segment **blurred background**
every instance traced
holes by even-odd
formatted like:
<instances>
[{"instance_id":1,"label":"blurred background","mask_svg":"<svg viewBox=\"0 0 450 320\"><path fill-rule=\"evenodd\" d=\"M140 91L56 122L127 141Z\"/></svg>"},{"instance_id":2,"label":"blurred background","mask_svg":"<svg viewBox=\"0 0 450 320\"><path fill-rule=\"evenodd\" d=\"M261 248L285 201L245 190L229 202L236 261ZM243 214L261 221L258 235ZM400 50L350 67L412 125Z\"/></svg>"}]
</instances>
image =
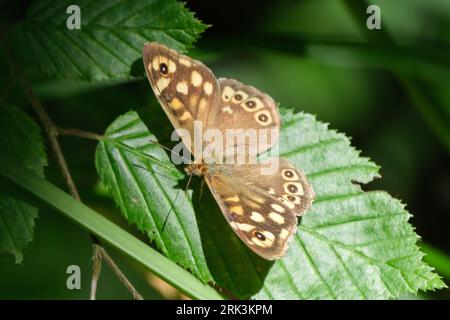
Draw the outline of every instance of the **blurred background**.
<instances>
[{"instance_id":1,"label":"blurred background","mask_svg":"<svg viewBox=\"0 0 450 320\"><path fill-rule=\"evenodd\" d=\"M365 186L365 190L382 189L402 200L413 215L411 221L422 239L428 262L435 266L448 284L450 280L450 6L449 0L344 1L328 0L228 1L187 1L186 5L201 20L210 26L188 54L207 63L218 77L231 77L259 88L268 93L284 107L315 114L319 120L330 123L330 127L350 135L354 146L381 166L382 178ZM88 233L47 207L41 207L33 241L26 250L23 265L16 265L12 256L0 255L0 298L65 299L86 299L89 295L89 284L91 247ZM62 127L73 127L100 133L119 115L131 109L139 109L155 102L146 78L124 83L87 83L33 79L33 85L54 121ZM95 142L62 136L61 143L76 183L86 204L140 237L144 238L129 227L99 184L94 164ZM113 256L146 299L183 298L178 292L109 248ZM104 265L99 284L98 298L123 299L131 298L109 269ZM1 0L1 25L7 26L24 18L29 1ZM80 265L82 272L82 290L66 290L66 267L71 264ZM366 26L368 4L377 4L381 9L381 30L368 30ZM64 186L53 157L49 154L49 166L46 170L47 178L60 186ZM8 100L32 113L21 91L16 87ZM450 299L450 290L419 294L423 299ZM0 64L2 88L7 80L7 67L2 56Z\"/></svg>"}]
</instances>

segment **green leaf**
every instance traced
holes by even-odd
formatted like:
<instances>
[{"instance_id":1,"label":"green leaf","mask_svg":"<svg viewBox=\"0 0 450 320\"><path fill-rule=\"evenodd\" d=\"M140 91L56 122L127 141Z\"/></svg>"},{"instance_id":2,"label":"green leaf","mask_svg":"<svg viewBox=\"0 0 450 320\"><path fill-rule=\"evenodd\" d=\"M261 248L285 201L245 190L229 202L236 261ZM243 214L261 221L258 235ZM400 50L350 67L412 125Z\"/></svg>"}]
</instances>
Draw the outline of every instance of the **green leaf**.
<instances>
[{"instance_id":1,"label":"green leaf","mask_svg":"<svg viewBox=\"0 0 450 320\"><path fill-rule=\"evenodd\" d=\"M168 45L180 51L186 51L206 27L200 22L180 3L174 0L135 0L131 1L115 0L61 0L56 3L51 0L35 0L27 12L27 18L16 26L8 36L15 52L27 71L34 67L51 77L85 80L114 80L129 79L144 74L141 59L143 44L148 41L157 41ZM70 15L65 10L71 5L78 5L81 13L81 29L68 30L66 22Z\"/></svg>"},{"instance_id":2,"label":"green leaf","mask_svg":"<svg viewBox=\"0 0 450 320\"><path fill-rule=\"evenodd\" d=\"M46 155L39 127L35 123L34 121L19 109L11 106L2 106L2 117L0 117L0 150L2 150L2 157L4 161L17 164L24 168L29 169L40 176L44 176L44 167L47 163ZM16 263L21 263L23 258L23 251L28 243L32 240L35 223L35 219L37 216L37 209L23 200L24 195L14 188L9 182L4 179L0 179L0 252L8 252L14 255Z\"/></svg>"},{"instance_id":3,"label":"green leaf","mask_svg":"<svg viewBox=\"0 0 450 320\"><path fill-rule=\"evenodd\" d=\"M207 189L201 190L197 179L187 194L183 190L186 180L180 168L173 166L167 153L155 143L156 138L146 127L136 112L129 112L116 120L107 130L104 141L99 143L96 155L96 165L101 178L127 219L150 237L166 256L193 272L202 281L211 281L230 292L232 296L277 299L345 299L396 298L403 293L417 293L418 288L423 290L441 288L445 285L431 268L422 261L422 254L416 244L418 238L408 220L410 216L401 203L382 191L364 192L359 185L379 177L379 167L350 146L349 139L307 114L294 114L284 109L282 113L283 124L280 140L280 153L306 173L318 196L312 208L304 217L285 257L275 262L265 261L254 254L234 235ZM168 139L167 133L158 133L156 129L170 127L169 122L163 123L155 116L148 124L161 139Z\"/></svg>"}]
</instances>

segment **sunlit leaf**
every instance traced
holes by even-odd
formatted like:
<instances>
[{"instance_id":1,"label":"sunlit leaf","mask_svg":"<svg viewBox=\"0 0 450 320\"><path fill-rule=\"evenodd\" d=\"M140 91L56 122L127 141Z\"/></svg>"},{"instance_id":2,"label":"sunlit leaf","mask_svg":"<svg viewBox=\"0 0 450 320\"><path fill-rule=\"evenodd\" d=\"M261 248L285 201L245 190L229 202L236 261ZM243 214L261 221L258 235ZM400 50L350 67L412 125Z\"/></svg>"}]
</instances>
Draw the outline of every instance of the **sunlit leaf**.
<instances>
[{"instance_id":1,"label":"sunlit leaf","mask_svg":"<svg viewBox=\"0 0 450 320\"><path fill-rule=\"evenodd\" d=\"M401 203L383 191L363 192L360 185L378 177L379 167L366 158L360 157L346 136L329 129L310 115L284 111L280 144L280 154L305 171L317 195L312 208L304 217L285 257L273 263L264 260L254 254L234 235L207 189L202 192L198 183L192 186L192 192L183 192L183 174L172 164L165 150L152 142L156 140L135 112L130 112L117 119L108 129L97 150L96 161L98 172L126 218L149 236L163 253L176 262L192 271L203 281L213 281L236 297L303 299L345 299L396 298L402 293L443 287L443 282L422 259L423 255L416 244L418 238L408 220L410 215Z\"/></svg>"}]
</instances>

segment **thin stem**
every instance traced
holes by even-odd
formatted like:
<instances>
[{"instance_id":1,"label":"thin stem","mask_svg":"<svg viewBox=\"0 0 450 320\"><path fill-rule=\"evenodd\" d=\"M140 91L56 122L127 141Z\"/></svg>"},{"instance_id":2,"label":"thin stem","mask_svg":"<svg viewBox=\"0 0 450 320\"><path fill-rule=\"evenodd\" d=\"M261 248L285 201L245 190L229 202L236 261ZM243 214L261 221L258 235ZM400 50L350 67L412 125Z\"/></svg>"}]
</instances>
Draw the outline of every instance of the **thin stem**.
<instances>
[{"instance_id":1,"label":"thin stem","mask_svg":"<svg viewBox=\"0 0 450 320\"><path fill-rule=\"evenodd\" d=\"M102 259L104 260L123 284L133 296L134 300L143 300L143 298L130 282L113 260L105 250L104 248L100 247L99 248Z\"/></svg>"},{"instance_id":2,"label":"thin stem","mask_svg":"<svg viewBox=\"0 0 450 320\"><path fill-rule=\"evenodd\" d=\"M51 119L44 108L40 100L35 94L28 80L19 65L15 61L11 50L2 30L0 30L0 43L3 48L8 63L11 69L11 74L15 75L37 115L43 125L62 174L70 193L77 201L82 202L79 194L69 170L64 156L58 141L57 137L59 133L58 128ZM101 246L99 240L92 234L89 235L93 244L93 268L94 272L91 281L91 293L90 298L95 300L98 279L100 274L102 257L112 269L119 279L131 293L135 299L143 299L140 295ZM76 129L68 129L71 133Z\"/></svg>"},{"instance_id":3,"label":"thin stem","mask_svg":"<svg viewBox=\"0 0 450 320\"><path fill-rule=\"evenodd\" d=\"M94 243L92 248L93 252L93 259L92 274L91 285L90 296L90 300L95 300L96 298L97 286L99 277L100 277L102 261L101 253L101 249L102 247Z\"/></svg>"},{"instance_id":4,"label":"thin stem","mask_svg":"<svg viewBox=\"0 0 450 320\"><path fill-rule=\"evenodd\" d=\"M60 135L69 136L73 136L90 139L99 141L103 140L103 136L99 135L99 134L86 131L74 128L64 128L58 127L56 132Z\"/></svg>"}]
</instances>

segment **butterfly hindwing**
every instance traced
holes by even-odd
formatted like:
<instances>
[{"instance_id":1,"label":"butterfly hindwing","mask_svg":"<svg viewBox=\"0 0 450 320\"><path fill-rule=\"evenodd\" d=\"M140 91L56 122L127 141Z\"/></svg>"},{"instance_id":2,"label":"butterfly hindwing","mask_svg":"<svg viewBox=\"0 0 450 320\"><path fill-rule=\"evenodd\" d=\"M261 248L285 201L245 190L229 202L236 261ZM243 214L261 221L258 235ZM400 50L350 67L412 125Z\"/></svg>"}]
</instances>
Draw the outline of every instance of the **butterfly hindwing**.
<instances>
[{"instance_id":1,"label":"butterfly hindwing","mask_svg":"<svg viewBox=\"0 0 450 320\"><path fill-rule=\"evenodd\" d=\"M295 212L285 203L259 186L264 177L249 180L251 172L245 168L251 166L233 166L221 165L214 167L214 174L206 175L206 180L224 215L237 235L252 251L268 260L273 260L283 256L291 238L295 233L297 226L297 218ZM256 170L261 166L255 165L252 170Z\"/></svg>"},{"instance_id":2,"label":"butterfly hindwing","mask_svg":"<svg viewBox=\"0 0 450 320\"><path fill-rule=\"evenodd\" d=\"M189 131L191 140L193 136L193 125L195 120L201 120L206 127L206 120L213 106L217 105L219 94L219 86L217 80L209 68L200 62L157 43L152 42L144 45L143 54L144 66L152 88L157 98L173 125L175 129L183 128ZM184 139L183 141L192 152L193 143Z\"/></svg>"}]
</instances>

